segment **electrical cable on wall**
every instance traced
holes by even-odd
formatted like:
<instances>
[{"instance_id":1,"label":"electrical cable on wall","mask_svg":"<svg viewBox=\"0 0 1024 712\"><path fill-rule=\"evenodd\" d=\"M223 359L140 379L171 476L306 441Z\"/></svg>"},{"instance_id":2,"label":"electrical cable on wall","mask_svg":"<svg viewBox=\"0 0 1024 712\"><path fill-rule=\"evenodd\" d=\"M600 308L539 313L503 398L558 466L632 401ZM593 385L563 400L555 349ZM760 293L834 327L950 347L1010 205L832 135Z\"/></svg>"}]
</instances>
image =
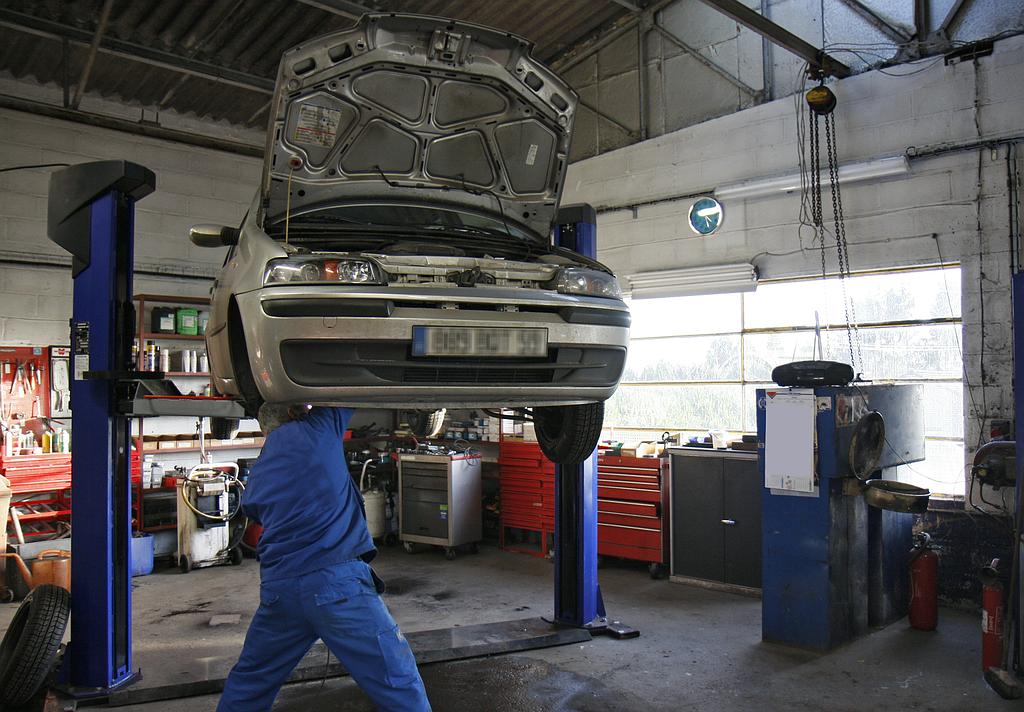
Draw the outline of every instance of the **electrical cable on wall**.
<instances>
[{"instance_id":1,"label":"electrical cable on wall","mask_svg":"<svg viewBox=\"0 0 1024 712\"><path fill-rule=\"evenodd\" d=\"M45 164L39 164L23 165L0 168L0 173L21 170L46 168L59 167L67 167L71 165L67 163L47 163Z\"/></svg>"}]
</instances>

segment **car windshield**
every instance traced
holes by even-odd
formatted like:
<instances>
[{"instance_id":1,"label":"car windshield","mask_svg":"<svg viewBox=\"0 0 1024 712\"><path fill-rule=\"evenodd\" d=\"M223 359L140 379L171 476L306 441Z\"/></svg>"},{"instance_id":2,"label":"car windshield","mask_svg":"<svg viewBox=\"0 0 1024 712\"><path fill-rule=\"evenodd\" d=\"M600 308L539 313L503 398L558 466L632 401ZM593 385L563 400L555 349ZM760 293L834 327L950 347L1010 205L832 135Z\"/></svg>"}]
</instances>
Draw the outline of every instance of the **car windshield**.
<instances>
[{"instance_id":1,"label":"car windshield","mask_svg":"<svg viewBox=\"0 0 1024 712\"><path fill-rule=\"evenodd\" d=\"M292 226L332 224L398 228L418 231L423 230L486 233L490 235L513 238L517 240L538 240L537 236L497 217L442 208L394 204L362 204L326 207L294 215L289 219Z\"/></svg>"}]
</instances>

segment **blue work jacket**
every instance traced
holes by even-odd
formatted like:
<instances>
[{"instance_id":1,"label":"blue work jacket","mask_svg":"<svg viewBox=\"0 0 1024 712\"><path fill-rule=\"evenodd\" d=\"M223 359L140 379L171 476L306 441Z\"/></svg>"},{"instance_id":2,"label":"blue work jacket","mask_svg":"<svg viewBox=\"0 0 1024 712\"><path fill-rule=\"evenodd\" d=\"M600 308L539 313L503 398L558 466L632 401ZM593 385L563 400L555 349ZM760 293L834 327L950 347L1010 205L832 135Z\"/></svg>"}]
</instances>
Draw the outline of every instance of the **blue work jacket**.
<instances>
[{"instance_id":1,"label":"blue work jacket","mask_svg":"<svg viewBox=\"0 0 1024 712\"><path fill-rule=\"evenodd\" d=\"M243 511L249 518L262 524L263 532L258 545L262 581L269 581L302 575L346 561L360 558L368 562L376 552L367 527L360 494L349 473L343 449L343 436L352 413L352 409L316 407L304 419L285 423L270 432L259 457L254 464L242 500Z\"/></svg>"}]
</instances>

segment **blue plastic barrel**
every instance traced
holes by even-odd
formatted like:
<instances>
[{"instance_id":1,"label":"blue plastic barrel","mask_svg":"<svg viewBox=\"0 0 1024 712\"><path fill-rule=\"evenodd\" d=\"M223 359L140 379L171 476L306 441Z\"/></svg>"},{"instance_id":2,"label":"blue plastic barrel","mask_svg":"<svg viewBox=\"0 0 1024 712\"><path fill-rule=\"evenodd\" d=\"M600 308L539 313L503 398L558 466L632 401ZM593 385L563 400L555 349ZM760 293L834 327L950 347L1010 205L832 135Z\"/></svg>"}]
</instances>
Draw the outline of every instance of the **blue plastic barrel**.
<instances>
[{"instance_id":1,"label":"blue plastic barrel","mask_svg":"<svg viewBox=\"0 0 1024 712\"><path fill-rule=\"evenodd\" d=\"M154 544L152 534L142 534L131 538L131 573L132 577L148 575L152 573L154 565Z\"/></svg>"}]
</instances>

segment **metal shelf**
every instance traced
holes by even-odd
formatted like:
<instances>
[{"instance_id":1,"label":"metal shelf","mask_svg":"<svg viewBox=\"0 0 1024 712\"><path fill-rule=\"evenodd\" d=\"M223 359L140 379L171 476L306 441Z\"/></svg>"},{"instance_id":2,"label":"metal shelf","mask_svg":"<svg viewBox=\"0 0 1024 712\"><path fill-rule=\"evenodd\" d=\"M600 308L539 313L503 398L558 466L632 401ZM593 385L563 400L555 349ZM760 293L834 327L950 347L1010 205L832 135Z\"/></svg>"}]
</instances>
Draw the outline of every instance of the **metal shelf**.
<instances>
[{"instance_id":1,"label":"metal shelf","mask_svg":"<svg viewBox=\"0 0 1024 712\"><path fill-rule=\"evenodd\" d=\"M147 294L136 294L132 298L137 301L167 303L175 303L192 304L209 305L211 300L207 297L200 297L169 295Z\"/></svg>"},{"instance_id":2,"label":"metal shelf","mask_svg":"<svg viewBox=\"0 0 1024 712\"><path fill-rule=\"evenodd\" d=\"M217 450L261 449L265 442L257 442L259 443L236 445L211 445L204 448L208 451ZM143 448L143 454L151 454L158 453L165 454L170 453L197 452L201 451L199 447L188 447L186 448L166 448L162 449L156 448Z\"/></svg>"},{"instance_id":3,"label":"metal shelf","mask_svg":"<svg viewBox=\"0 0 1024 712\"><path fill-rule=\"evenodd\" d=\"M205 340L205 334L190 335L186 334L177 334L161 333L143 332L140 338L143 340L190 340L194 341L201 340Z\"/></svg>"}]
</instances>

